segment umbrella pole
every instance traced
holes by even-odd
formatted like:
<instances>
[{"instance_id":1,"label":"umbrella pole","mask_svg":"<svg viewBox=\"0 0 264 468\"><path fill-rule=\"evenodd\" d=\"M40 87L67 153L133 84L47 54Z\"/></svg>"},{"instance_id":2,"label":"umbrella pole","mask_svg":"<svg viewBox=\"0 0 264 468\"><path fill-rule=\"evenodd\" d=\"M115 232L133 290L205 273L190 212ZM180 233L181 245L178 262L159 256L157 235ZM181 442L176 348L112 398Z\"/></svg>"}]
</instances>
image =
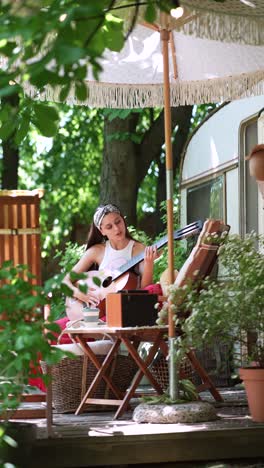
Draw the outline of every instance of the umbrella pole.
<instances>
[{"instance_id":1,"label":"umbrella pole","mask_svg":"<svg viewBox=\"0 0 264 468\"><path fill-rule=\"evenodd\" d=\"M174 280L174 267L173 222L173 160L172 156L171 129L171 117L170 94L169 67L169 40L170 34L167 29L162 29L160 34L161 34L163 57L163 71L164 115L165 142L166 160L166 166L167 214L168 253L168 262L169 284L173 284ZM175 324L173 318L173 314L169 302L169 311L168 316L169 322L169 386L170 398L175 401L179 396L178 375L177 368L174 357L175 353Z\"/></svg>"}]
</instances>

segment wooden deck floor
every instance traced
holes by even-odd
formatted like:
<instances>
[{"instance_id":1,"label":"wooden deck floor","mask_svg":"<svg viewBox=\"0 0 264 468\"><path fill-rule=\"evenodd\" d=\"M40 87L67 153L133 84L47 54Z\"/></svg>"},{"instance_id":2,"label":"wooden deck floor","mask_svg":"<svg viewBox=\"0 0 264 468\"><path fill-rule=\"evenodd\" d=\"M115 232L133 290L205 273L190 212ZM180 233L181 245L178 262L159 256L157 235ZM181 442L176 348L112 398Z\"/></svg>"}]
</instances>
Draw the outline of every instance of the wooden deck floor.
<instances>
[{"instance_id":1,"label":"wooden deck floor","mask_svg":"<svg viewBox=\"0 0 264 468\"><path fill-rule=\"evenodd\" d=\"M32 462L31 467L36 468L48 467L53 468L72 467L76 468L96 466L139 465L150 464L149 467L161 462L164 467L168 463L178 466L178 462L190 462L192 467L200 466L200 461L221 460L242 460L254 459L263 460L263 464L254 465L264 467L264 423L253 423L249 415L244 390L221 389L225 402L216 404L219 417L218 421L192 424L138 424L132 421L132 412L126 413L123 418L117 421L112 420L114 412L89 412L76 416L72 414L54 414L53 434L51 438L47 438L46 423L45 419L34 419L38 434L31 458ZM213 401L208 394L204 394L203 399ZM224 465L227 466L245 466L247 465Z\"/></svg>"}]
</instances>

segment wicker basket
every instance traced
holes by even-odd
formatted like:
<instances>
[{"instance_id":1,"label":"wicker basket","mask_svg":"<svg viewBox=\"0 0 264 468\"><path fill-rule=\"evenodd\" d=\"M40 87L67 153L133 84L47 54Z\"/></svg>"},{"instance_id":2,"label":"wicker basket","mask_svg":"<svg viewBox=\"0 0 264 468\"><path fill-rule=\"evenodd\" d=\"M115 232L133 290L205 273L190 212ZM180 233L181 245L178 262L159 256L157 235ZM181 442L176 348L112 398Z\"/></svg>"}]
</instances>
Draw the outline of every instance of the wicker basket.
<instances>
[{"instance_id":1,"label":"wicker basket","mask_svg":"<svg viewBox=\"0 0 264 468\"><path fill-rule=\"evenodd\" d=\"M151 371L153 375L164 391L168 390L169 386L169 381L168 362L164 355L160 354L155 360L151 366ZM180 378L186 378L190 380L195 384L195 373L190 362L188 358L184 358L181 364L180 371Z\"/></svg>"},{"instance_id":2,"label":"wicker basket","mask_svg":"<svg viewBox=\"0 0 264 468\"><path fill-rule=\"evenodd\" d=\"M230 351L227 345L215 342L215 346L208 346L203 348L203 350L195 352L196 356L203 367L208 374L215 385L220 387L229 386L232 382L231 378ZM169 383L168 362L163 355L158 355L151 367L151 370L157 381L165 392L169 388ZM202 383L201 378L193 368L187 356L181 363L180 374L180 378L187 378L192 381L194 385L198 386Z\"/></svg>"},{"instance_id":3,"label":"wicker basket","mask_svg":"<svg viewBox=\"0 0 264 468\"><path fill-rule=\"evenodd\" d=\"M66 413L75 412L85 392L92 382L98 370L87 357L82 355L73 359L69 358L63 358L58 364L51 366L53 404L53 406L56 412L61 413ZM114 359L107 372L114 384L123 392L128 388L137 370L137 366L130 356L122 355L117 355ZM116 398L108 388L102 379L93 396L95 398ZM86 370L86 382L85 389L82 389L82 372ZM43 373L47 373L47 366L45 362L42 362L41 365ZM102 355L97 355L97 359L101 362L106 358ZM86 405L87 410L89 405Z\"/></svg>"}]
</instances>

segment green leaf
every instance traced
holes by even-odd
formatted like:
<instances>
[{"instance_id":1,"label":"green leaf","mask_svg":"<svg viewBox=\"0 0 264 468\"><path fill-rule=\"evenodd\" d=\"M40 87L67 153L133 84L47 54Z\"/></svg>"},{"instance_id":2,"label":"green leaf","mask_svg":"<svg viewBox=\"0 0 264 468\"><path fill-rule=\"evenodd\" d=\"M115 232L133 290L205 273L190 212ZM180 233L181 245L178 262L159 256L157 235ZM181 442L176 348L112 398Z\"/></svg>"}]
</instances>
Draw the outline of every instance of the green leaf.
<instances>
[{"instance_id":1,"label":"green leaf","mask_svg":"<svg viewBox=\"0 0 264 468\"><path fill-rule=\"evenodd\" d=\"M40 104L34 104L33 109L38 119L42 120L43 119L47 120L46 119L50 120L55 121L59 119L59 115L57 110L53 107L48 105Z\"/></svg>"},{"instance_id":2,"label":"green leaf","mask_svg":"<svg viewBox=\"0 0 264 468\"><path fill-rule=\"evenodd\" d=\"M61 102L65 101L69 93L70 89L70 83L67 83L66 85L62 87L59 95L59 98Z\"/></svg>"},{"instance_id":3,"label":"green leaf","mask_svg":"<svg viewBox=\"0 0 264 468\"><path fill-rule=\"evenodd\" d=\"M14 48L18 45L14 42L12 41L8 41L4 46L0 47L0 53L7 56L11 56L13 52Z\"/></svg>"},{"instance_id":4,"label":"green leaf","mask_svg":"<svg viewBox=\"0 0 264 468\"><path fill-rule=\"evenodd\" d=\"M86 279L86 277L85 273L76 273L75 271L71 271L70 274L70 278L72 282L74 282L81 279Z\"/></svg>"},{"instance_id":5,"label":"green leaf","mask_svg":"<svg viewBox=\"0 0 264 468\"><path fill-rule=\"evenodd\" d=\"M35 114L35 119L32 119L32 121L37 128L39 129L42 134L47 137L51 137L55 135L57 131L57 121L59 117L57 110L53 107L47 105L41 104L35 104L34 102L33 110Z\"/></svg>"},{"instance_id":6,"label":"green leaf","mask_svg":"<svg viewBox=\"0 0 264 468\"><path fill-rule=\"evenodd\" d=\"M62 78L57 75L57 73L52 72L48 70L44 69L41 73L37 73L33 76L30 79L31 84L37 87L37 88L41 88L47 84L60 84L62 80Z\"/></svg>"},{"instance_id":7,"label":"green leaf","mask_svg":"<svg viewBox=\"0 0 264 468\"><path fill-rule=\"evenodd\" d=\"M45 329L52 331L55 333L60 333L61 331L61 330L58 324L56 323L45 323Z\"/></svg>"},{"instance_id":8,"label":"green leaf","mask_svg":"<svg viewBox=\"0 0 264 468\"><path fill-rule=\"evenodd\" d=\"M0 139L5 140L9 138L15 130L17 123L16 121L12 121L12 123L9 119L9 121L3 123L0 129Z\"/></svg>"},{"instance_id":9,"label":"green leaf","mask_svg":"<svg viewBox=\"0 0 264 468\"><path fill-rule=\"evenodd\" d=\"M83 66L79 66L75 71L75 77L80 80L84 80L86 78L87 72L87 66L85 65Z\"/></svg>"},{"instance_id":10,"label":"green leaf","mask_svg":"<svg viewBox=\"0 0 264 468\"><path fill-rule=\"evenodd\" d=\"M67 296L72 297L73 295L73 290L67 285L63 283L62 282L61 289L62 293L66 295Z\"/></svg>"},{"instance_id":11,"label":"green leaf","mask_svg":"<svg viewBox=\"0 0 264 468\"><path fill-rule=\"evenodd\" d=\"M83 82L77 82L75 85L76 95L77 99L81 101L85 101L87 98L88 93L87 92L87 88L85 83Z\"/></svg>"},{"instance_id":12,"label":"green leaf","mask_svg":"<svg viewBox=\"0 0 264 468\"><path fill-rule=\"evenodd\" d=\"M18 443L11 437L9 435L5 434L3 437L3 439L8 446L9 444L9 446L14 448L18 447ZM8 464L5 464L7 468L8 468ZM13 466L12 464L11 467Z\"/></svg>"},{"instance_id":13,"label":"green leaf","mask_svg":"<svg viewBox=\"0 0 264 468\"><path fill-rule=\"evenodd\" d=\"M119 118L123 120L125 120L128 116L134 112L134 110L128 109L104 109L104 115L106 115L108 117L109 121L113 121L115 118Z\"/></svg>"},{"instance_id":14,"label":"green leaf","mask_svg":"<svg viewBox=\"0 0 264 468\"><path fill-rule=\"evenodd\" d=\"M10 86L6 86L0 89L0 98L11 95L17 93L21 91L21 87L18 85L8 85Z\"/></svg>"},{"instance_id":15,"label":"green leaf","mask_svg":"<svg viewBox=\"0 0 264 468\"><path fill-rule=\"evenodd\" d=\"M18 146L20 144L27 134L28 132L30 122L29 119L25 118L24 117L21 121L19 126L16 132L15 138L15 142Z\"/></svg>"},{"instance_id":16,"label":"green leaf","mask_svg":"<svg viewBox=\"0 0 264 468\"><path fill-rule=\"evenodd\" d=\"M74 63L83 58L87 55L84 49L80 47L76 47L65 44L58 44L54 50L55 56L58 60L60 64L69 64Z\"/></svg>"},{"instance_id":17,"label":"green leaf","mask_svg":"<svg viewBox=\"0 0 264 468\"><path fill-rule=\"evenodd\" d=\"M93 277L93 282L94 282L96 286L100 287L102 283L102 282L99 277Z\"/></svg>"},{"instance_id":18,"label":"green leaf","mask_svg":"<svg viewBox=\"0 0 264 468\"><path fill-rule=\"evenodd\" d=\"M82 284L79 283L78 287L80 291L84 293L85 294L87 293L88 289L89 289L87 284L82 283Z\"/></svg>"},{"instance_id":19,"label":"green leaf","mask_svg":"<svg viewBox=\"0 0 264 468\"><path fill-rule=\"evenodd\" d=\"M103 29L105 37L104 39L105 41L105 45L111 50L119 52L123 47L124 45L123 24L122 22L118 23L115 21L110 20L106 25L105 25Z\"/></svg>"},{"instance_id":20,"label":"green leaf","mask_svg":"<svg viewBox=\"0 0 264 468\"><path fill-rule=\"evenodd\" d=\"M54 136L57 132L58 129L56 123L50 120L46 120L43 118L37 118L31 121L34 123L34 124L39 130L43 136L50 137Z\"/></svg>"},{"instance_id":21,"label":"green leaf","mask_svg":"<svg viewBox=\"0 0 264 468\"><path fill-rule=\"evenodd\" d=\"M145 20L149 23L154 23L154 22L156 18L156 11L155 7L153 3L148 3L145 13Z\"/></svg>"}]
</instances>

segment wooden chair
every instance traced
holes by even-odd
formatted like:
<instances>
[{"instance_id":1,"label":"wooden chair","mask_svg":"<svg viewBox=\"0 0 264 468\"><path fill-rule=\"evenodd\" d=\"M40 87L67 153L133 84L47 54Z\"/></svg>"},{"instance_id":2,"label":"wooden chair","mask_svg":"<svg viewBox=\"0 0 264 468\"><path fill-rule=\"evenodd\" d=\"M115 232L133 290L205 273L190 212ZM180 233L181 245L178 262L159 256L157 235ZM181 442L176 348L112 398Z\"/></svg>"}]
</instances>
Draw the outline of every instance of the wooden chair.
<instances>
[{"instance_id":1,"label":"wooden chair","mask_svg":"<svg viewBox=\"0 0 264 468\"><path fill-rule=\"evenodd\" d=\"M211 219L207 219L204 224L199 236L197 242L189 256L180 270L174 284L179 287L181 287L193 281L196 283L198 279L202 281L205 277L210 276L217 262L217 257L219 246L216 238L224 232L229 232L230 226L219 220ZM194 350L187 353L187 356L193 369L198 375L202 381L201 385L197 385L197 391L200 392L208 389L217 401L222 401L222 398L211 379L199 361ZM182 369L182 378L188 378ZM216 233L218 236L214 239L212 235ZM208 235L212 237L208 241Z\"/></svg>"}]
</instances>

